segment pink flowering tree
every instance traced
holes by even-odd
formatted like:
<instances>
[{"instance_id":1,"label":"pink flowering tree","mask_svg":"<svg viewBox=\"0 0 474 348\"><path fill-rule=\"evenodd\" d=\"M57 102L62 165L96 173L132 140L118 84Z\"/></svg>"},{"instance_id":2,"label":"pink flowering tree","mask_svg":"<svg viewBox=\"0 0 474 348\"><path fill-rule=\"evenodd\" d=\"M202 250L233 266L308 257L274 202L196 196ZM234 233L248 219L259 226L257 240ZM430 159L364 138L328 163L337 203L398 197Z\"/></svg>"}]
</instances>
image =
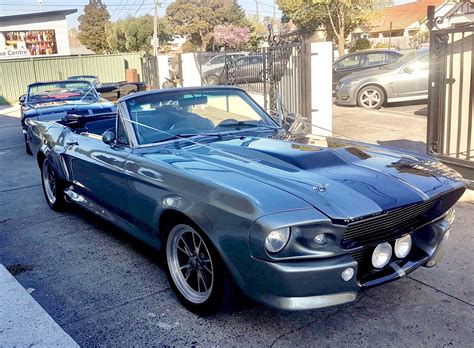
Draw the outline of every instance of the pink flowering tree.
<instances>
[{"instance_id":1,"label":"pink flowering tree","mask_svg":"<svg viewBox=\"0 0 474 348\"><path fill-rule=\"evenodd\" d=\"M231 24L229 25L217 25L213 31L213 35L214 43L219 46L223 46L227 48L239 48L248 43L250 35L250 29L236 26Z\"/></svg>"}]
</instances>

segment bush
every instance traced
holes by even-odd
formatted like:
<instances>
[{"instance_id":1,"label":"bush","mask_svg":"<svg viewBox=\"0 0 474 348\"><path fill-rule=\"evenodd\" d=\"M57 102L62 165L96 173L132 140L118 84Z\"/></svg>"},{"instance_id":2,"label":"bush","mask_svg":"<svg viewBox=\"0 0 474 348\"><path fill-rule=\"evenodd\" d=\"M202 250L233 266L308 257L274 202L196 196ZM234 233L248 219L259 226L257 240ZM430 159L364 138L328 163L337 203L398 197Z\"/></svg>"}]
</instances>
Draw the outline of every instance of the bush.
<instances>
[{"instance_id":1,"label":"bush","mask_svg":"<svg viewBox=\"0 0 474 348\"><path fill-rule=\"evenodd\" d=\"M389 48L389 47L388 43L386 43L380 42L376 44L375 48Z\"/></svg>"},{"instance_id":2,"label":"bush","mask_svg":"<svg viewBox=\"0 0 474 348\"><path fill-rule=\"evenodd\" d=\"M198 46L197 46L190 41L186 41L182 46L182 53L186 53L199 51L198 50Z\"/></svg>"},{"instance_id":3,"label":"bush","mask_svg":"<svg viewBox=\"0 0 474 348\"><path fill-rule=\"evenodd\" d=\"M350 51L351 52L352 52L369 49L371 48L371 44L369 40L364 38L365 39L358 39L351 48Z\"/></svg>"}]
</instances>

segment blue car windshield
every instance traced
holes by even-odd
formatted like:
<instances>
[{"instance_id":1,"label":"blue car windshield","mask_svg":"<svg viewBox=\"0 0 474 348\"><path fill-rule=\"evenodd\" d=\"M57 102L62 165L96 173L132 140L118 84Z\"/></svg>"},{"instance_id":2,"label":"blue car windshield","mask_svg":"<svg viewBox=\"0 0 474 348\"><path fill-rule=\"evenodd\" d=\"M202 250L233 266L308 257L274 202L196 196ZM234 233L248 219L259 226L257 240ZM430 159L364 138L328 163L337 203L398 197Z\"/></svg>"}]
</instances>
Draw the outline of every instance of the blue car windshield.
<instances>
[{"instance_id":1,"label":"blue car windshield","mask_svg":"<svg viewBox=\"0 0 474 348\"><path fill-rule=\"evenodd\" d=\"M186 136L203 135L211 133L222 133L260 127L266 129L277 129L276 125L266 113L245 93L239 90L218 88L220 89L201 89L197 91L179 91L161 92L134 97L125 101L133 126L139 144L150 144Z\"/></svg>"},{"instance_id":2,"label":"blue car windshield","mask_svg":"<svg viewBox=\"0 0 474 348\"><path fill-rule=\"evenodd\" d=\"M28 89L27 99L27 103L31 104L48 103L70 101L74 103L81 102L88 103L97 101L99 97L93 85L86 81L58 81L60 82L42 83L30 85Z\"/></svg>"}]
</instances>

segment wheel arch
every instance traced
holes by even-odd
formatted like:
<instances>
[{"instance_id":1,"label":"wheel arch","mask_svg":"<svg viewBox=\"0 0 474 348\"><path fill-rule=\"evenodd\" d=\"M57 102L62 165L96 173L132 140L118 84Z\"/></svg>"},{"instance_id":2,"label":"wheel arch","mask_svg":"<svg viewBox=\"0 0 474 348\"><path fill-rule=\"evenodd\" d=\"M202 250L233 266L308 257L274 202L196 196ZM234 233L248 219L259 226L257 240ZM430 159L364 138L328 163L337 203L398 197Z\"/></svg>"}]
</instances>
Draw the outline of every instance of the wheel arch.
<instances>
[{"instance_id":1,"label":"wheel arch","mask_svg":"<svg viewBox=\"0 0 474 348\"><path fill-rule=\"evenodd\" d=\"M43 151L39 151L37 154L37 163L40 169L42 168L43 163L46 158L46 156Z\"/></svg>"}]
</instances>

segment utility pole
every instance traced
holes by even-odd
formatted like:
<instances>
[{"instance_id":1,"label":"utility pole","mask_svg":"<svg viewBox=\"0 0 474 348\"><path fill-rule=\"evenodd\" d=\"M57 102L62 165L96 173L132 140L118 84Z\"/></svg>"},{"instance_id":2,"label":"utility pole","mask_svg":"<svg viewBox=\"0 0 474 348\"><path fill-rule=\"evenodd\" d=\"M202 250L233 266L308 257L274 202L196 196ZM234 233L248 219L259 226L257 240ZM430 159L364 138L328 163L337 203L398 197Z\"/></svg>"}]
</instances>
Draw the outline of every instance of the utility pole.
<instances>
[{"instance_id":1,"label":"utility pole","mask_svg":"<svg viewBox=\"0 0 474 348\"><path fill-rule=\"evenodd\" d=\"M158 37L158 0L154 0L154 30L152 43L153 49L153 55L156 56L158 55L159 40Z\"/></svg>"},{"instance_id":2,"label":"utility pole","mask_svg":"<svg viewBox=\"0 0 474 348\"><path fill-rule=\"evenodd\" d=\"M257 21L258 23L260 19L259 14L259 1L257 0L255 0L256 6L256 13Z\"/></svg>"},{"instance_id":3,"label":"utility pole","mask_svg":"<svg viewBox=\"0 0 474 348\"><path fill-rule=\"evenodd\" d=\"M273 22L275 26L276 24L276 0L273 0Z\"/></svg>"},{"instance_id":4,"label":"utility pole","mask_svg":"<svg viewBox=\"0 0 474 348\"><path fill-rule=\"evenodd\" d=\"M390 21L389 41L388 42L389 49L391 49L391 44L392 28L392 21Z\"/></svg>"},{"instance_id":5,"label":"utility pole","mask_svg":"<svg viewBox=\"0 0 474 348\"><path fill-rule=\"evenodd\" d=\"M42 11L42 6L43 0L38 0L40 11L41 13Z\"/></svg>"},{"instance_id":6,"label":"utility pole","mask_svg":"<svg viewBox=\"0 0 474 348\"><path fill-rule=\"evenodd\" d=\"M154 77L153 88L157 88L159 89L161 88L160 84L159 73L159 64L158 55L159 45L159 41L158 34L159 36L158 15L158 0L154 0L154 29L152 42L153 52L156 62L156 76Z\"/></svg>"}]
</instances>

